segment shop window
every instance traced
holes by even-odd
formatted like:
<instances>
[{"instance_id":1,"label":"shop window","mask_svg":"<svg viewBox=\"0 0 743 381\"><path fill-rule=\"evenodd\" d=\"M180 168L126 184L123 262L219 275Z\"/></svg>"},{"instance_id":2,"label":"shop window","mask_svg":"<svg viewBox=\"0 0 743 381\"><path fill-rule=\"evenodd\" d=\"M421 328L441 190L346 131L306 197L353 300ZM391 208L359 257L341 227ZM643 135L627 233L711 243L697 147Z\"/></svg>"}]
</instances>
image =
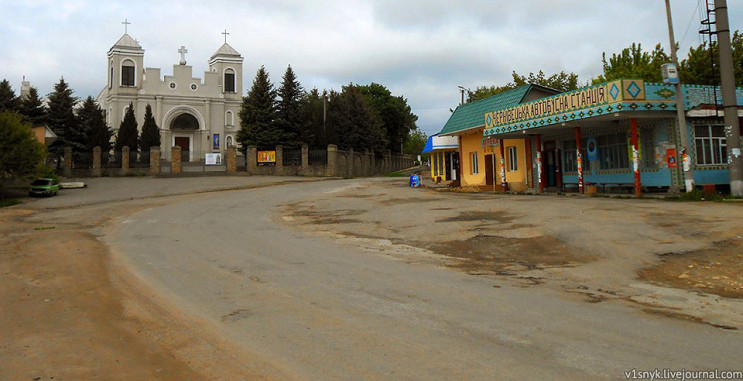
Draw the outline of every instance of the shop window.
<instances>
[{"instance_id":1,"label":"shop window","mask_svg":"<svg viewBox=\"0 0 743 381\"><path fill-rule=\"evenodd\" d=\"M440 176L446 175L445 174L445 170L444 166L445 162L445 154L446 153L442 152L437 155L438 157L439 162L438 167L438 171L437 175Z\"/></svg>"},{"instance_id":2,"label":"shop window","mask_svg":"<svg viewBox=\"0 0 743 381\"><path fill-rule=\"evenodd\" d=\"M121 86L135 87L135 67L133 61L127 60L122 63L121 70Z\"/></svg>"},{"instance_id":3,"label":"shop window","mask_svg":"<svg viewBox=\"0 0 743 381\"><path fill-rule=\"evenodd\" d=\"M642 168L651 169L657 168L657 164L655 156L655 139L654 132L652 128L643 128L640 132L640 142L642 157L641 164L642 162Z\"/></svg>"},{"instance_id":4,"label":"shop window","mask_svg":"<svg viewBox=\"0 0 743 381\"><path fill-rule=\"evenodd\" d=\"M567 141L563 141L563 172L573 172L577 171L576 150L576 142L573 140L569 140Z\"/></svg>"},{"instance_id":5,"label":"shop window","mask_svg":"<svg viewBox=\"0 0 743 381\"><path fill-rule=\"evenodd\" d=\"M598 147L598 156L600 168L604 170L611 169L625 169L629 168L629 156L630 154L627 133L622 132L605 135L597 137Z\"/></svg>"},{"instance_id":6,"label":"shop window","mask_svg":"<svg viewBox=\"0 0 743 381\"><path fill-rule=\"evenodd\" d=\"M236 88L235 83L235 74L233 70L231 69L227 69L224 74L224 91L230 93L234 93Z\"/></svg>"},{"instance_id":7,"label":"shop window","mask_svg":"<svg viewBox=\"0 0 743 381\"><path fill-rule=\"evenodd\" d=\"M478 174L479 172L478 157L478 153L476 152L471 152L470 157L471 155L471 160L470 164L471 168L471 174Z\"/></svg>"},{"instance_id":8,"label":"shop window","mask_svg":"<svg viewBox=\"0 0 743 381\"><path fill-rule=\"evenodd\" d=\"M695 134L696 162L699 165L718 165L727 163L727 157L726 140L723 125L697 125L694 130Z\"/></svg>"},{"instance_id":9,"label":"shop window","mask_svg":"<svg viewBox=\"0 0 743 381\"><path fill-rule=\"evenodd\" d=\"M507 148L508 152L508 170L512 172L517 171L518 171L518 165L517 148L515 147L509 147Z\"/></svg>"}]
</instances>

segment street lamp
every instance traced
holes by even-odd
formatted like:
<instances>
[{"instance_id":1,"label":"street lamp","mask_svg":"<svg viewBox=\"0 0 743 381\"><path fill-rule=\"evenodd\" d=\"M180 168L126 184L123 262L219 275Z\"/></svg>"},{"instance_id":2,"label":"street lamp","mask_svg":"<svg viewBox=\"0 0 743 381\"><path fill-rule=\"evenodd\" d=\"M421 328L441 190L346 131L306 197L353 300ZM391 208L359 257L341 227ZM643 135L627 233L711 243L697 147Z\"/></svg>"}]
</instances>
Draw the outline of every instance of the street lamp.
<instances>
[{"instance_id":1,"label":"street lamp","mask_svg":"<svg viewBox=\"0 0 743 381\"><path fill-rule=\"evenodd\" d=\"M458 87L460 91L461 95L461 103L459 104L464 104L464 95L465 91L470 92L470 89L467 88L463 86L459 85Z\"/></svg>"}]
</instances>

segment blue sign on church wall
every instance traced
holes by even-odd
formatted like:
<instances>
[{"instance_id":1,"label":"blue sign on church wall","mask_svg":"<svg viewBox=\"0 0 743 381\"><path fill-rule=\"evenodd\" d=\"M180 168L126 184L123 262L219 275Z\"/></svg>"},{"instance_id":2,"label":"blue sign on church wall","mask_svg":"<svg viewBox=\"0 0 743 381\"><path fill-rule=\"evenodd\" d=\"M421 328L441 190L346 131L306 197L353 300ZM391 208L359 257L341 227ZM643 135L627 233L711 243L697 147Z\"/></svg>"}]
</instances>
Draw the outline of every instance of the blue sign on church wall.
<instances>
[{"instance_id":1,"label":"blue sign on church wall","mask_svg":"<svg viewBox=\"0 0 743 381\"><path fill-rule=\"evenodd\" d=\"M213 149L219 149L220 147L220 135L215 133L214 135L213 133Z\"/></svg>"}]
</instances>

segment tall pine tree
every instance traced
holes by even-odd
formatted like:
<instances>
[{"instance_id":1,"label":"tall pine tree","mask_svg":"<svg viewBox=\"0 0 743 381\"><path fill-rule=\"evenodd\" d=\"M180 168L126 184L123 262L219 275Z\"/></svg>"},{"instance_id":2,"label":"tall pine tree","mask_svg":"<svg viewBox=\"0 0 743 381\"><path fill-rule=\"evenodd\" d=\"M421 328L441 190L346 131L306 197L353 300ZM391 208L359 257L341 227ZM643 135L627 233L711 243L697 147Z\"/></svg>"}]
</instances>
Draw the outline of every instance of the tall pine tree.
<instances>
[{"instance_id":1,"label":"tall pine tree","mask_svg":"<svg viewBox=\"0 0 743 381\"><path fill-rule=\"evenodd\" d=\"M84 141L84 137L80 130L77 119L73 111L73 106L77 102L77 98L73 97L73 91L62 77L59 82L54 86L54 91L48 95L49 103L48 102L47 123L49 128L57 135L57 139L52 144L49 149L49 152L62 156L64 151L64 147L68 146L72 148L73 152L80 152L85 149Z\"/></svg>"},{"instance_id":2,"label":"tall pine tree","mask_svg":"<svg viewBox=\"0 0 743 381\"><path fill-rule=\"evenodd\" d=\"M352 148L358 151L370 150L380 152L386 150L387 146L382 122L379 116L371 106L367 98L359 92L355 85L351 84L343 87L342 93L331 92L328 113L328 137L329 143L338 145L343 151Z\"/></svg>"},{"instance_id":3,"label":"tall pine tree","mask_svg":"<svg viewBox=\"0 0 743 381\"><path fill-rule=\"evenodd\" d=\"M0 83L0 112L5 111L19 112L20 101L19 97L16 96L9 81L4 78Z\"/></svg>"},{"instance_id":4,"label":"tall pine tree","mask_svg":"<svg viewBox=\"0 0 743 381\"><path fill-rule=\"evenodd\" d=\"M134 112L133 105L131 102L126 111L124 118L121 123L116 137L115 146L115 151L120 152L124 146L129 147L130 152L134 152L138 151L138 124Z\"/></svg>"},{"instance_id":5,"label":"tall pine tree","mask_svg":"<svg viewBox=\"0 0 743 381\"><path fill-rule=\"evenodd\" d=\"M28 94L21 97L20 110L19 112L23 115L25 122L30 124L33 126L37 126L46 124L47 118L47 110L38 94L36 87L31 87Z\"/></svg>"},{"instance_id":6,"label":"tall pine tree","mask_svg":"<svg viewBox=\"0 0 743 381\"><path fill-rule=\"evenodd\" d=\"M264 149L271 149L281 142L282 136L281 130L277 129L275 124L276 114L276 92L268 77L268 74L263 66L258 71L254 80L251 88L247 96L243 98L243 103L240 112L240 117L241 127L237 135L237 140L241 143L244 150L250 145L254 145Z\"/></svg>"},{"instance_id":7,"label":"tall pine tree","mask_svg":"<svg viewBox=\"0 0 743 381\"><path fill-rule=\"evenodd\" d=\"M100 147L102 154L107 156L112 147L111 139L113 135L113 131L107 125L102 111L98 104L89 96L84 101L77 115L79 123L86 137L86 151L92 152L95 146Z\"/></svg>"},{"instance_id":8,"label":"tall pine tree","mask_svg":"<svg viewBox=\"0 0 743 381\"><path fill-rule=\"evenodd\" d=\"M160 132L153 115L150 104L147 104L145 112L143 125L139 142L140 150L144 153L148 153L151 147L160 147L161 141Z\"/></svg>"},{"instance_id":9,"label":"tall pine tree","mask_svg":"<svg viewBox=\"0 0 743 381\"><path fill-rule=\"evenodd\" d=\"M324 111L326 96L325 91L321 95L317 89L313 88L309 93L305 93L301 100L301 116L302 124L300 125L299 140L315 148L326 147L328 143L327 142L324 119Z\"/></svg>"},{"instance_id":10,"label":"tall pine tree","mask_svg":"<svg viewBox=\"0 0 743 381\"><path fill-rule=\"evenodd\" d=\"M282 83L278 90L279 100L277 106L277 110L276 127L283 133L279 143L283 146L295 147L308 142L302 140L301 132L303 123L302 116L302 98L304 94L304 90L298 81L292 67L288 66L282 80Z\"/></svg>"}]
</instances>

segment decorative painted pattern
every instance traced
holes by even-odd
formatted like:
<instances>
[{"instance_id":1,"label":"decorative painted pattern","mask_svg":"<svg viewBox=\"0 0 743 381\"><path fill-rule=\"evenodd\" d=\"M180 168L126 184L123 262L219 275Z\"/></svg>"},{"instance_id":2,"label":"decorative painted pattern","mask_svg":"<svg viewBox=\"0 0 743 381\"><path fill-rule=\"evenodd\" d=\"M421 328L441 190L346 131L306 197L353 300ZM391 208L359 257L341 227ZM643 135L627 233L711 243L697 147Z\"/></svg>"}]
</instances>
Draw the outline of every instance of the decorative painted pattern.
<instances>
[{"instance_id":1,"label":"decorative painted pattern","mask_svg":"<svg viewBox=\"0 0 743 381\"><path fill-rule=\"evenodd\" d=\"M485 122L484 137L515 132L536 128L557 125L572 121L586 119L607 114L641 110L646 111L676 111L674 86L656 83L645 83L641 80L622 79L544 98L502 110L495 110L484 115ZM714 104L713 100L715 92L712 86L683 85L682 89L684 93L685 109L691 109L703 104ZM743 88L739 88L736 92L739 104L743 104ZM586 94L597 94L595 102L592 95L586 96L586 101L579 100L575 103L576 97L581 97ZM721 104L720 88L717 88L718 104ZM564 99L572 99L574 103L565 103ZM562 102L556 107L549 107L557 102Z\"/></svg>"}]
</instances>

